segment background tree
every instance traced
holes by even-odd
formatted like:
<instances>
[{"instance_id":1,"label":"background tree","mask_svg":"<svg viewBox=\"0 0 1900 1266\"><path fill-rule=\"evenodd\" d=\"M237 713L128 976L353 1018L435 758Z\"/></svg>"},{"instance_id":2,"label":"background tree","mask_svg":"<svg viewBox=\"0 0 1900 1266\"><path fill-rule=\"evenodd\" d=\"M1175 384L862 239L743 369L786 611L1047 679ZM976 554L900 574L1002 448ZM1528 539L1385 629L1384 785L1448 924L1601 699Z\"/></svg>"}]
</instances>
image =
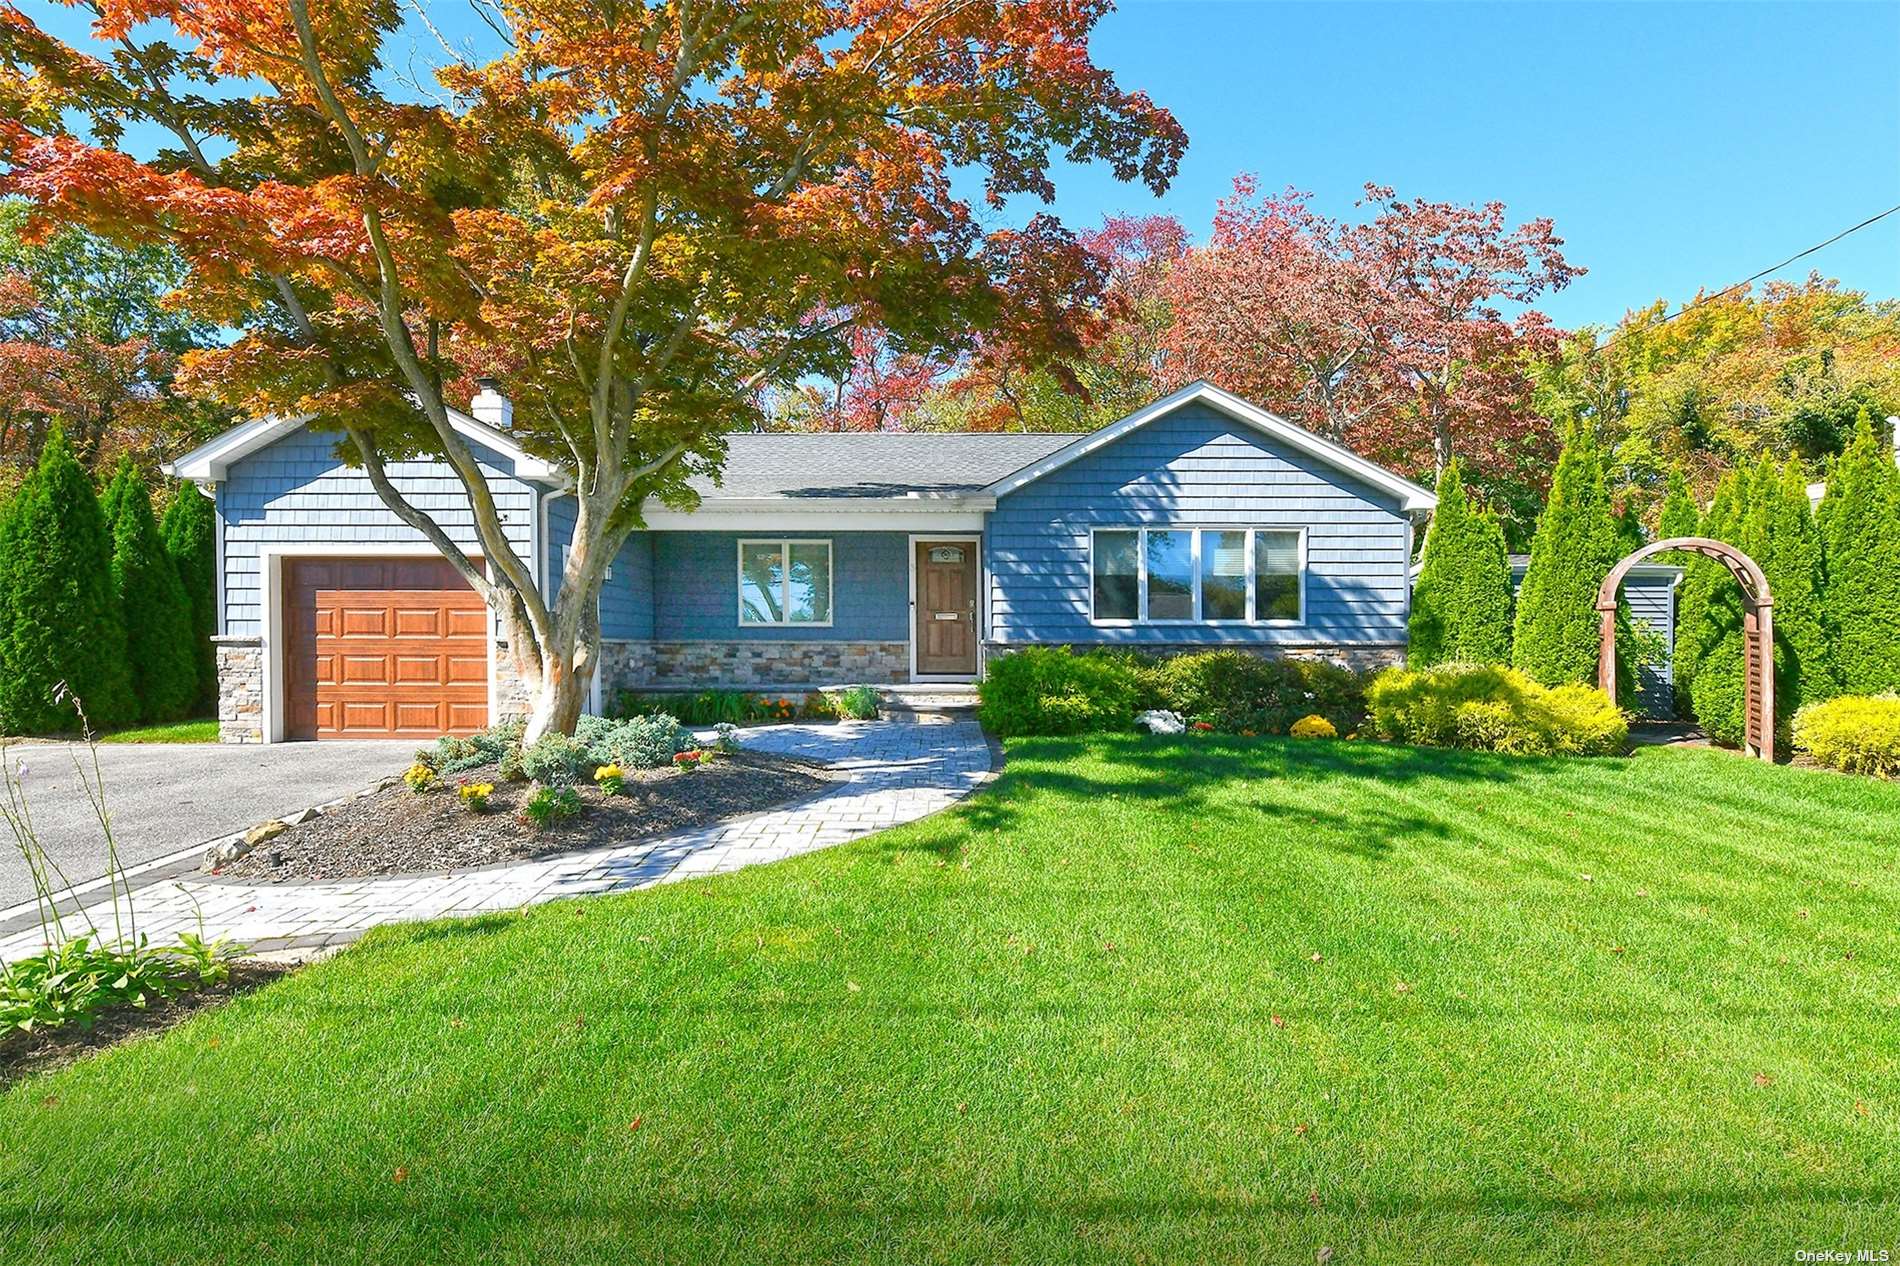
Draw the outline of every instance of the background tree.
<instances>
[{"instance_id":1,"label":"background tree","mask_svg":"<svg viewBox=\"0 0 1900 1266\"><path fill-rule=\"evenodd\" d=\"M1824 608L1841 689L1848 694L1872 694L1900 689L1900 474L1889 438L1876 428L1870 411L1860 410L1852 442L1832 468L1818 515L1824 546L1826 586Z\"/></svg>"},{"instance_id":2,"label":"background tree","mask_svg":"<svg viewBox=\"0 0 1900 1266\"><path fill-rule=\"evenodd\" d=\"M114 509L104 517L112 537L111 582L124 621L127 664L140 720L150 723L176 720L188 714L199 693L198 671L193 652L190 608L176 566L164 547L143 479L127 458L122 463L105 500Z\"/></svg>"},{"instance_id":3,"label":"background tree","mask_svg":"<svg viewBox=\"0 0 1900 1266\"><path fill-rule=\"evenodd\" d=\"M170 390L178 355L215 338L211 325L168 309L162 300L183 277L185 268L175 252L158 245L125 249L76 227L63 228L40 240L28 240L29 204L18 198L0 199L0 380L8 385L0 394L0 484L14 481L33 464L49 424L59 420L85 466L98 472L128 453L148 472L166 456L204 438L222 424L223 415L182 399Z\"/></svg>"},{"instance_id":4,"label":"background tree","mask_svg":"<svg viewBox=\"0 0 1900 1266\"><path fill-rule=\"evenodd\" d=\"M1552 351L1559 335L1531 304L1583 272L1566 261L1551 221L1538 218L1509 229L1501 203L1472 206L1396 198L1389 187L1366 185L1363 222L1343 222L1318 215L1299 191L1261 198L1252 179L1242 177L1216 214L1211 242L1175 269L1168 289L1176 316L1167 345L1183 378L1208 378L1404 472L1441 472L1454 456L1463 456L1473 481L1495 495L1510 484L1521 504L1525 487L1540 487L1554 451L1551 423L1532 410L1530 359Z\"/></svg>"},{"instance_id":5,"label":"background tree","mask_svg":"<svg viewBox=\"0 0 1900 1266\"><path fill-rule=\"evenodd\" d=\"M1588 428L1574 424L1568 433L1554 474L1548 503L1537 524L1526 574L1518 594L1512 645L1512 664L1543 684L1595 683L1600 643L1597 590L1622 553L1598 450Z\"/></svg>"},{"instance_id":6,"label":"background tree","mask_svg":"<svg viewBox=\"0 0 1900 1266\"><path fill-rule=\"evenodd\" d=\"M0 732L29 734L75 730L78 720L72 704L57 697L62 683L81 699L93 726L104 729L130 723L139 713L126 665L126 636L110 569L111 551L96 493L57 425L44 442L38 464L19 489L0 528Z\"/></svg>"},{"instance_id":7,"label":"background tree","mask_svg":"<svg viewBox=\"0 0 1900 1266\"><path fill-rule=\"evenodd\" d=\"M301 414L340 436L386 505L434 545L488 604L534 700L527 737L574 727L599 658L596 600L606 568L650 500L689 505L688 478L719 467L723 430L759 422L763 389L844 369L852 328L882 329L904 351L970 352L979 333L1039 361L1078 353L1103 268L1052 216L986 229L963 190L979 189L986 208L1053 198L1050 150L1164 190L1186 144L1173 117L1092 63L1088 40L1104 6L987 0L646 3L522 0L487 10L506 48L492 61L441 68L447 103L392 97L381 54L401 15L390 3L95 1L96 30L119 45L105 60L72 49L11 8L0 17L0 140L11 166L2 188L33 200L39 224L67 220L120 241L170 243L190 269L178 297L188 311L240 330L229 345L190 354L184 376L195 390L251 414ZM576 527L552 601L511 547L487 481L447 413L454 388L476 372L502 380L522 442L573 471ZM463 484L485 567L391 484L385 461L422 450L443 456ZM172 146L147 162L121 144L129 124L164 131Z\"/></svg>"},{"instance_id":8,"label":"background tree","mask_svg":"<svg viewBox=\"0 0 1900 1266\"><path fill-rule=\"evenodd\" d=\"M215 555L216 545L216 521L211 500L189 483L177 487L160 524L165 548L179 576L190 612L191 642L197 682L193 714L216 715L218 691L215 647L212 640L217 631Z\"/></svg>"},{"instance_id":9,"label":"background tree","mask_svg":"<svg viewBox=\"0 0 1900 1266\"><path fill-rule=\"evenodd\" d=\"M1408 660L1415 668L1448 662L1506 663L1510 661L1512 577L1502 533L1494 517L1471 506L1463 484L1461 463L1455 458L1438 480L1436 508L1424 543L1420 572L1415 585L1409 627Z\"/></svg>"}]
</instances>

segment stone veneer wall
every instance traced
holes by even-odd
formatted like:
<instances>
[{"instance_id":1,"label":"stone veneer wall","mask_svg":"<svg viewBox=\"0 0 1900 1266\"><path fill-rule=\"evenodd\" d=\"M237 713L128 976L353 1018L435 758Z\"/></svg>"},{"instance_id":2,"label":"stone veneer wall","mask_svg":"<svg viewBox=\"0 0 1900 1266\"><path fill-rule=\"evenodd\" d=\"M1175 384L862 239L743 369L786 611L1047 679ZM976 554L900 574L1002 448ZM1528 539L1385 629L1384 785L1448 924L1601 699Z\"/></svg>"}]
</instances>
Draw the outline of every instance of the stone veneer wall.
<instances>
[{"instance_id":1,"label":"stone veneer wall","mask_svg":"<svg viewBox=\"0 0 1900 1266\"><path fill-rule=\"evenodd\" d=\"M491 726L511 720L524 720L533 709L533 686L517 673L514 659L506 642L498 639L493 646L491 665L493 684L491 695L495 714L488 719Z\"/></svg>"},{"instance_id":2,"label":"stone veneer wall","mask_svg":"<svg viewBox=\"0 0 1900 1266\"><path fill-rule=\"evenodd\" d=\"M254 744L263 742L263 651L261 638L252 636L214 636L219 688L218 716L220 743Z\"/></svg>"},{"instance_id":3,"label":"stone veneer wall","mask_svg":"<svg viewBox=\"0 0 1900 1266\"><path fill-rule=\"evenodd\" d=\"M603 642L602 666L604 698L621 688L692 686L778 686L903 683L909 679L909 643L902 641L746 641Z\"/></svg>"},{"instance_id":4,"label":"stone veneer wall","mask_svg":"<svg viewBox=\"0 0 1900 1266\"><path fill-rule=\"evenodd\" d=\"M1406 653L1405 645L1294 645L1219 643L1215 644L1146 644L1128 647L1145 655L1165 656L1219 650L1238 650L1267 657L1329 662L1355 671L1365 672L1404 664ZM1024 644L985 642L982 649L985 662L1021 648ZM1069 649L1079 653L1095 649L1114 649L1104 644L1069 644Z\"/></svg>"}]
</instances>

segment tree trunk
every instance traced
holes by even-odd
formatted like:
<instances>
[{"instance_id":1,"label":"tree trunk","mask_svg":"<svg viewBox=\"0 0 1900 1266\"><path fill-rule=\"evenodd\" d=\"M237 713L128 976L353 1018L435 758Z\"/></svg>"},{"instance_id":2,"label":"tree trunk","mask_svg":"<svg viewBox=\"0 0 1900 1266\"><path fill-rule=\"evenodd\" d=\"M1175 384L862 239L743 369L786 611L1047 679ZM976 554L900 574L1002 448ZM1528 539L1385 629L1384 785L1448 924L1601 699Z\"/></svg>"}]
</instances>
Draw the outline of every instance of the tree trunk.
<instances>
[{"instance_id":1,"label":"tree trunk","mask_svg":"<svg viewBox=\"0 0 1900 1266\"><path fill-rule=\"evenodd\" d=\"M546 735L557 733L572 735L590 697L593 674L590 663L576 665L562 662L562 656L544 653L541 660L539 683L534 692L532 706L522 740L524 745L530 745Z\"/></svg>"}]
</instances>

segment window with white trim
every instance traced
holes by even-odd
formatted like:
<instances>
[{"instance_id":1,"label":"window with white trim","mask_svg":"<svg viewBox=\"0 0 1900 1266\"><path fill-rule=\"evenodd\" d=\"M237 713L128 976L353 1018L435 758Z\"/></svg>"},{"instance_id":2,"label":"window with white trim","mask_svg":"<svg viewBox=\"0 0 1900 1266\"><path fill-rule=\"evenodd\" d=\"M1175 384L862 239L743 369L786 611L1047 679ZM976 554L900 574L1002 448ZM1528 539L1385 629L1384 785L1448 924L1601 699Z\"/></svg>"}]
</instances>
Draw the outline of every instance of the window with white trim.
<instances>
[{"instance_id":1,"label":"window with white trim","mask_svg":"<svg viewBox=\"0 0 1900 1266\"><path fill-rule=\"evenodd\" d=\"M1304 532L1300 529L1147 527L1123 529L1094 529L1091 534L1091 620L1096 624L1181 623L1301 624L1304 620L1305 562Z\"/></svg>"},{"instance_id":2,"label":"window with white trim","mask_svg":"<svg viewBox=\"0 0 1900 1266\"><path fill-rule=\"evenodd\" d=\"M832 622L832 546L829 540L745 539L738 542L738 618L741 626L829 626Z\"/></svg>"}]
</instances>

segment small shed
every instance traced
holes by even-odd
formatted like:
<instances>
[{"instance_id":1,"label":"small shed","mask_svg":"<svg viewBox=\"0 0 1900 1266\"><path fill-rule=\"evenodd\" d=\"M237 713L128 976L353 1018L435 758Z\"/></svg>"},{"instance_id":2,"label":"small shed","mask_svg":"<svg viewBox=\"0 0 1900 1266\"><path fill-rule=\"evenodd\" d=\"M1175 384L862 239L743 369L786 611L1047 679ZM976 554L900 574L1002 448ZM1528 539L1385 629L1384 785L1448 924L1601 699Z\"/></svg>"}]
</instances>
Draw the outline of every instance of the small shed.
<instances>
[{"instance_id":1,"label":"small shed","mask_svg":"<svg viewBox=\"0 0 1900 1266\"><path fill-rule=\"evenodd\" d=\"M1628 603L1632 620L1659 633L1665 645L1661 662L1641 664L1638 670L1638 700L1645 715L1658 719L1671 719L1674 715L1674 705L1672 661L1676 629L1677 593L1684 572L1681 566L1646 562L1632 568L1623 585L1623 595ZM1514 588L1521 586L1529 561L1529 555L1512 555L1510 559Z\"/></svg>"}]
</instances>

